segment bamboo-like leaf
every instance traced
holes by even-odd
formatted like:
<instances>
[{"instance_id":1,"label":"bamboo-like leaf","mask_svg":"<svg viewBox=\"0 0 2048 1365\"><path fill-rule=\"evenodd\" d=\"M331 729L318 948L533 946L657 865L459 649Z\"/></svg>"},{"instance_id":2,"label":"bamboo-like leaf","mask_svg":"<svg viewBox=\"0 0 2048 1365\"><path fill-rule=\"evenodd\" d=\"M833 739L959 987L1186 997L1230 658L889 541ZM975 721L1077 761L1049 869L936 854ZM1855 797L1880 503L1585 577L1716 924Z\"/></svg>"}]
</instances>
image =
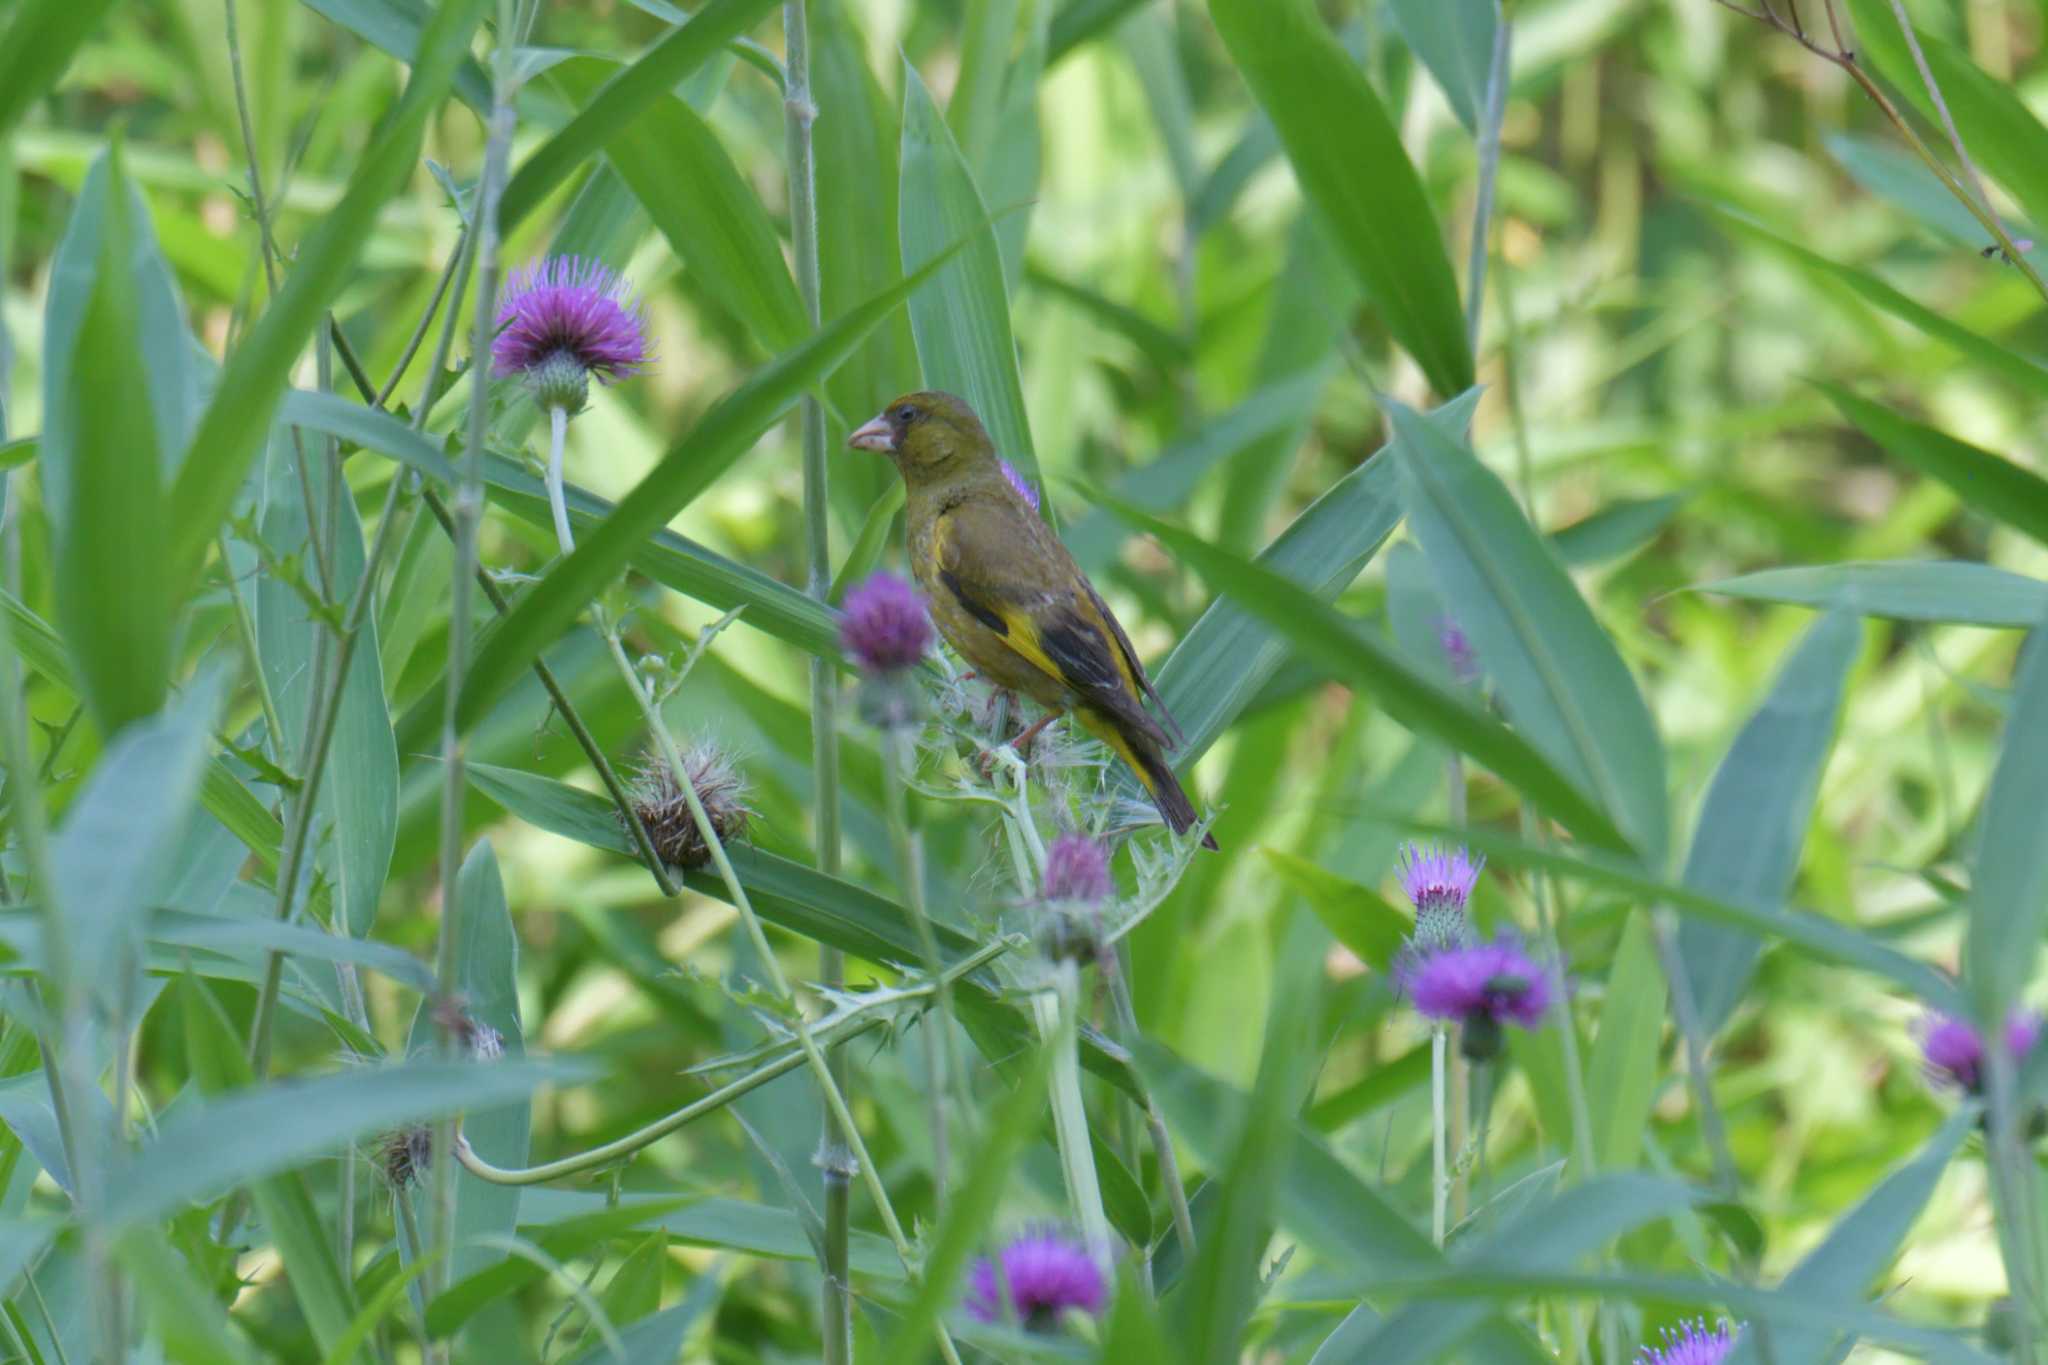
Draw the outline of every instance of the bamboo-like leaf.
<instances>
[{"instance_id":1,"label":"bamboo-like leaf","mask_svg":"<svg viewBox=\"0 0 2048 1365\"><path fill-rule=\"evenodd\" d=\"M1476 133L1485 104L1495 36L1500 19L1498 0L1393 0L1387 7L1403 39L1431 73L1467 133Z\"/></svg>"},{"instance_id":2,"label":"bamboo-like leaf","mask_svg":"<svg viewBox=\"0 0 2048 1365\"><path fill-rule=\"evenodd\" d=\"M132 1285L155 1340L170 1359L188 1365L212 1365L251 1361L257 1358L246 1336L236 1327L224 1304L178 1255L162 1231L149 1226L129 1229L114 1245L114 1256Z\"/></svg>"},{"instance_id":3,"label":"bamboo-like leaf","mask_svg":"<svg viewBox=\"0 0 2048 1365\"><path fill-rule=\"evenodd\" d=\"M198 574L203 558L262 444L300 351L344 283L382 207L414 172L426 121L442 103L482 12L482 0L448 0L432 11L403 96L360 156L355 173L341 199L298 244L290 270L275 300L233 352L191 439L169 498L170 553L158 574L169 573L173 601L181 600Z\"/></svg>"},{"instance_id":4,"label":"bamboo-like leaf","mask_svg":"<svg viewBox=\"0 0 2048 1365\"><path fill-rule=\"evenodd\" d=\"M1890 453L1950 487L1972 509L2048 545L2048 480L2017 464L1865 400L1836 385L1818 381L1818 386L1864 434Z\"/></svg>"},{"instance_id":5,"label":"bamboo-like leaf","mask_svg":"<svg viewBox=\"0 0 2048 1365\"><path fill-rule=\"evenodd\" d=\"M1094 500L1158 539L1238 605L1289 640L1303 656L1318 661L1369 694L1396 720L1446 741L1519 788L1528 799L1594 844L1622 848L1626 842L1608 816L1591 802L1580 788L1518 734L1494 720L1466 695L1421 672L1360 625L1279 574L1247 562L1182 529L1168 525L1107 494L1097 493Z\"/></svg>"},{"instance_id":6,"label":"bamboo-like leaf","mask_svg":"<svg viewBox=\"0 0 2048 1365\"><path fill-rule=\"evenodd\" d=\"M1668 837L1663 749L1652 717L1631 674L1550 548L1528 523L1506 487L1464 444L1399 404L1389 408L1400 441L1395 450L1410 518L1452 615L1471 640L1517 729L1599 802L1651 870L1663 868Z\"/></svg>"},{"instance_id":7,"label":"bamboo-like leaf","mask_svg":"<svg viewBox=\"0 0 2048 1365\"><path fill-rule=\"evenodd\" d=\"M574 550L517 600L511 611L488 632L465 677L458 713L458 724L466 731L575 617L595 595L668 520L738 459L806 390L823 380L872 328L909 297L949 259L951 250L934 257L925 267L764 366L706 415Z\"/></svg>"},{"instance_id":8,"label":"bamboo-like leaf","mask_svg":"<svg viewBox=\"0 0 2048 1365\"><path fill-rule=\"evenodd\" d=\"M23 0L6 25L0 28L0 139L4 139L29 108L58 83L82 43L98 30L117 2L112 0Z\"/></svg>"},{"instance_id":9,"label":"bamboo-like leaf","mask_svg":"<svg viewBox=\"0 0 2048 1365\"><path fill-rule=\"evenodd\" d=\"M1636 1166L1659 1080L1657 1065L1662 1045L1667 988L1652 943L1648 914L1640 909L1629 916L1610 968L1598 1035L1586 1066L1587 1110L1593 1117L1593 1170L1626 1170Z\"/></svg>"},{"instance_id":10,"label":"bamboo-like leaf","mask_svg":"<svg viewBox=\"0 0 2048 1365\"><path fill-rule=\"evenodd\" d=\"M410 63L418 52L429 9L421 0L303 0L306 6L401 62ZM453 93L479 115L488 116L492 97L488 75L474 58L465 56L458 66L452 86Z\"/></svg>"},{"instance_id":11,"label":"bamboo-like leaf","mask_svg":"<svg viewBox=\"0 0 2048 1365\"><path fill-rule=\"evenodd\" d=\"M144 335L142 294L148 283L130 263L139 254L156 261L147 215L129 182L119 144L94 163L58 255L48 313L41 464L54 522L56 614L94 716L108 734L159 709L166 695L176 604L163 571L167 542L161 495L167 472L160 445L181 441L183 430L159 431L162 404L145 401L107 402L108 392L147 395L174 380L151 380ZM173 348L182 357L182 332ZM169 399L181 408L185 395Z\"/></svg>"},{"instance_id":12,"label":"bamboo-like leaf","mask_svg":"<svg viewBox=\"0 0 2048 1365\"><path fill-rule=\"evenodd\" d=\"M810 327L767 211L705 121L680 99L664 94L610 132L603 152L701 288L748 327L770 352L795 346ZM548 77L586 107L616 64L596 58L578 57L551 67Z\"/></svg>"},{"instance_id":13,"label":"bamboo-like leaf","mask_svg":"<svg viewBox=\"0 0 2048 1365\"><path fill-rule=\"evenodd\" d=\"M650 50L608 80L568 123L523 162L508 181L500 201L499 219L501 231L508 234L540 205L545 196L691 73L744 34L774 6L774 0L712 0Z\"/></svg>"},{"instance_id":14,"label":"bamboo-like leaf","mask_svg":"<svg viewBox=\"0 0 2048 1365\"><path fill-rule=\"evenodd\" d=\"M1846 680L1860 643L1861 630L1855 618L1833 612L1817 621L1783 668L1766 699L1737 736L1715 774L1698 820L1683 876L1686 886L1720 899L1767 905L1783 903L1797 874L1801 850L1833 738ZM1759 947L1754 937L1692 919L1681 927L1678 945L1702 1028L1710 1037L1729 1017L1746 988Z\"/></svg>"},{"instance_id":15,"label":"bamboo-like leaf","mask_svg":"<svg viewBox=\"0 0 2048 1365\"><path fill-rule=\"evenodd\" d=\"M1699 591L1894 620L1937 622L2024 629L2040 623L2048 613L2048 583L1978 563L1961 561L1896 561L1816 565L1767 570L1699 586Z\"/></svg>"},{"instance_id":16,"label":"bamboo-like leaf","mask_svg":"<svg viewBox=\"0 0 2048 1365\"><path fill-rule=\"evenodd\" d=\"M1437 394L1448 397L1472 387L1474 371L1456 282L1435 212L1394 125L1362 70L1326 28L1312 0L1211 0L1210 11L1226 48L1279 133L1304 194L1321 215L1335 245L1397 342L1417 360Z\"/></svg>"},{"instance_id":17,"label":"bamboo-like leaf","mask_svg":"<svg viewBox=\"0 0 2048 1365\"><path fill-rule=\"evenodd\" d=\"M1969 900L1969 927L1963 955L1965 981L1979 1020L2003 1021L2032 972L2044 922L2048 917L2048 747L2040 739L2048 730L2048 629L2038 628L2029 634L2016 675L2000 753L1979 819L1977 851Z\"/></svg>"},{"instance_id":18,"label":"bamboo-like leaf","mask_svg":"<svg viewBox=\"0 0 2048 1365\"><path fill-rule=\"evenodd\" d=\"M1001 256L994 227L970 169L922 79L906 61L904 76L899 224L904 270L924 270L963 238L965 247L936 273L931 288L909 300L910 319L925 386L963 396L980 416L999 452L1030 478L1040 477L1022 392Z\"/></svg>"}]
</instances>

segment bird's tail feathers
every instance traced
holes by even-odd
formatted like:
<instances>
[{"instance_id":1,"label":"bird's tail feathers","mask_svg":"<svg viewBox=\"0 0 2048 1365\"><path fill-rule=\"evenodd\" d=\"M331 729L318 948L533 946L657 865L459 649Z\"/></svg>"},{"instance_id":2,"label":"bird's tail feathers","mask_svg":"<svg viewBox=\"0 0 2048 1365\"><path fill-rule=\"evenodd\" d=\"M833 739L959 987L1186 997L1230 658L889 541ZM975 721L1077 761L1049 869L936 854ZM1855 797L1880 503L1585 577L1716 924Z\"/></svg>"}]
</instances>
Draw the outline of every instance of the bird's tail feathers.
<instances>
[{"instance_id":1,"label":"bird's tail feathers","mask_svg":"<svg viewBox=\"0 0 2048 1365\"><path fill-rule=\"evenodd\" d=\"M1146 736L1129 734L1108 718L1084 711L1081 717L1085 726L1119 755L1143 784L1165 821L1176 834L1184 833L1199 821L1198 812L1167 761L1160 747ZM1213 850L1219 846L1213 835L1204 833L1203 846Z\"/></svg>"}]
</instances>

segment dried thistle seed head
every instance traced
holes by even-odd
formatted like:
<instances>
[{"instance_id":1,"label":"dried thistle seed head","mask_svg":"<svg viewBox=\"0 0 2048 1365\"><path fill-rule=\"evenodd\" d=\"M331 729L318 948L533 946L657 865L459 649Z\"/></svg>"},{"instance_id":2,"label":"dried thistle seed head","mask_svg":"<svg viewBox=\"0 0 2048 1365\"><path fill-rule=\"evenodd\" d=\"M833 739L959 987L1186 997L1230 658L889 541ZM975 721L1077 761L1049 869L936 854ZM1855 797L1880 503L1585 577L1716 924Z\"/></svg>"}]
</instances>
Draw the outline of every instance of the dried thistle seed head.
<instances>
[{"instance_id":1,"label":"dried thistle seed head","mask_svg":"<svg viewBox=\"0 0 2048 1365\"><path fill-rule=\"evenodd\" d=\"M664 759L652 754L643 764L631 794L633 805L656 851L666 864L685 869L698 869L709 861L710 851L700 832L684 792ZM747 786L732 761L712 744L692 746L682 754L684 768L721 844L743 837L753 810L747 805Z\"/></svg>"},{"instance_id":2,"label":"dried thistle seed head","mask_svg":"<svg viewBox=\"0 0 2048 1365\"><path fill-rule=\"evenodd\" d=\"M395 1188L404 1189L423 1179L430 1170L432 1162L432 1138L430 1129L423 1125L394 1131L386 1135L378 1152L378 1163L387 1181Z\"/></svg>"},{"instance_id":3,"label":"dried thistle seed head","mask_svg":"<svg viewBox=\"0 0 2048 1365\"><path fill-rule=\"evenodd\" d=\"M494 1061L504 1055L503 1037L498 1030L476 1018L459 998L443 998L434 1005L436 1024L452 1033L465 1053L479 1061Z\"/></svg>"}]
</instances>

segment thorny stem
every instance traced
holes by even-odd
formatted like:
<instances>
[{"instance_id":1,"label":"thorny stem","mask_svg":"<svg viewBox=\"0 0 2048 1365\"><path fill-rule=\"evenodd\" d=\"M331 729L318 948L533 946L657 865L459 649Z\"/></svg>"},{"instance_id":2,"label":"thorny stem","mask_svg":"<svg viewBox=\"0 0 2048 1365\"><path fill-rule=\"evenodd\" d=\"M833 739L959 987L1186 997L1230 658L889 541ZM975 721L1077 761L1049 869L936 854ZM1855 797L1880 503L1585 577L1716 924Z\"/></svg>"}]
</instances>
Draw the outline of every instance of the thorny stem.
<instances>
[{"instance_id":1,"label":"thorny stem","mask_svg":"<svg viewBox=\"0 0 2048 1365\"><path fill-rule=\"evenodd\" d=\"M806 0L786 0L783 7L785 135L793 257L796 281L812 329L821 322L821 292L812 126L819 112L812 100ZM824 1209L822 1300L824 1352L827 1365L850 1365L852 1358L852 1314L849 1268L850 1193L846 1170L848 1153L835 1142L829 1121L821 1132L815 1160L822 1173ZM812 737L812 769L818 870L835 875L840 865L840 764L837 715L838 682L831 662L815 656L809 666ZM823 411L816 395L806 394L800 412L808 594L823 602L830 592L829 480ZM828 989L844 985L844 958L838 948L820 944L819 976ZM842 1054L832 1055L828 1078L834 1090L843 1091L849 1078Z\"/></svg>"},{"instance_id":2,"label":"thorny stem","mask_svg":"<svg viewBox=\"0 0 2048 1365\"><path fill-rule=\"evenodd\" d=\"M436 975L437 991L445 1001L455 998L459 984L458 882L463 858L463 811L465 751L458 709L470 650L471 583L479 561L478 535L483 509L483 456L488 427L490 383L488 365L501 263L497 215L514 124L512 60L513 8L509 0L498 0L498 38L493 51L493 102L482 175L475 203L476 249L481 274L475 296L471 346L471 383L468 431L454 507L456 538L451 587L442 735L443 781L440 808L440 920ZM454 1242L457 1183L453 1163L442 1161L433 1166L432 1249L450 1249ZM454 1011L437 1011L440 1052L452 1058L459 1050ZM451 1116L437 1123L433 1140L437 1151L452 1152L457 1123ZM445 1258L430 1273L437 1289L446 1289L453 1268Z\"/></svg>"},{"instance_id":3,"label":"thorny stem","mask_svg":"<svg viewBox=\"0 0 2048 1365\"><path fill-rule=\"evenodd\" d=\"M917 931L926 972L939 981L937 1020L930 1021L924 1048L929 1096L935 1197L942 1210L948 1189L949 1095L953 1086L962 1084L964 1076L955 1047L955 1020L951 985L940 973L942 963L938 944L925 903L921 842L910 826L905 778L906 749L911 747L911 732L902 726L888 726L882 734L887 817L895 856L902 873L906 905ZM964 1092L960 1097L962 1114L966 1112Z\"/></svg>"},{"instance_id":4,"label":"thorny stem","mask_svg":"<svg viewBox=\"0 0 2048 1365\"><path fill-rule=\"evenodd\" d=\"M478 1177L496 1184L527 1186L572 1176L623 1160L696 1119L727 1106L750 1091L808 1063L800 1047L786 1053L639 1130L589 1151L531 1168L501 1168L482 1160L459 1134L454 1151L461 1164ZM926 981L885 992L881 998L851 1007L812 1033L824 1045L839 1046L882 1022L878 1011L946 988L1020 945L1017 939L1003 939L987 945Z\"/></svg>"},{"instance_id":5,"label":"thorny stem","mask_svg":"<svg viewBox=\"0 0 2048 1365\"><path fill-rule=\"evenodd\" d=\"M901 1262L914 1284L922 1282L922 1269L914 1249L904 1231L830 1067L815 1038L707 811L657 704L645 688L614 627L605 630L605 638L614 661L681 793L774 992L787 1009L803 1055L817 1077L839 1140L847 1146ZM934 1325L942 1356L952 1365L959 1365L959 1356L943 1323Z\"/></svg>"}]
</instances>

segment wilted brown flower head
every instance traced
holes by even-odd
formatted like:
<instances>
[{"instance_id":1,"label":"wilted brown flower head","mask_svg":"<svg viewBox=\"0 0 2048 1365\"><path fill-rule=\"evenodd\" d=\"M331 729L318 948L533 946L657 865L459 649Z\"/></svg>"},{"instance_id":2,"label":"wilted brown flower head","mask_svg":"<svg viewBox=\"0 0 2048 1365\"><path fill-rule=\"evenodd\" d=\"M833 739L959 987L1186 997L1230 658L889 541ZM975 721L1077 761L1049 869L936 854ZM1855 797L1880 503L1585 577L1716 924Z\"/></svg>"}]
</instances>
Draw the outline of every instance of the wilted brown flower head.
<instances>
[{"instance_id":1,"label":"wilted brown flower head","mask_svg":"<svg viewBox=\"0 0 2048 1365\"><path fill-rule=\"evenodd\" d=\"M394 1131L386 1135L378 1154L378 1163L388 1181L394 1188L404 1189L423 1179L432 1166L432 1139L430 1127L422 1125Z\"/></svg>"},{"instance_id":2,"label":"wilted brown flower head","mask_svg":"<svg viewBox=\"0 0 2048 1365\"><path fill-rule=\"evenodd\" d=\"M710 851L699 830L684 793L667 764L657 754L644 761L631 793L634 808L664 863L686 869L700 868L709 861ZM722 845L743 837L752 812L748 805L746 784L731 760L712 744L700 744L684 752L682 763Z\"/></svg>"}]
</instances>

